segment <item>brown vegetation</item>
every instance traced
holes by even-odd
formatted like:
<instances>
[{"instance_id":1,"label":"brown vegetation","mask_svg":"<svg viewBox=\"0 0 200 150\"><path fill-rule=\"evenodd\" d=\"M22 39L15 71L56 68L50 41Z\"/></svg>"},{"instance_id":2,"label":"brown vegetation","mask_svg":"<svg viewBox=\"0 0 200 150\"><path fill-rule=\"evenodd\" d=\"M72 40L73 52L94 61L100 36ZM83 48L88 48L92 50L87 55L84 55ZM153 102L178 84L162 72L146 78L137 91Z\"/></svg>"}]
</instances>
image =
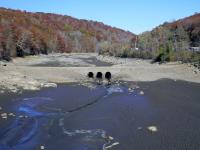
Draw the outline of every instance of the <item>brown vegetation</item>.
<instances>
[{"instance_id":1,"label":"brown vegetation","mask_svg":"<svg viewBox=\"0 0 200 150\"><path fill-rule=\"evenodd\" d=\"M93 52L97 52L103 49L109 48L109 50L114 49L119 50L123 45L127 45L131 46L132 39L134 39L135 35L129 32L123 30L108 26L98 22L84 20L80 20L67 16L53 14L39 13L32 13L24 11L0 8L0 58L10 60L10 57L14 57L17 56L22 57L26 55L47 54L53 52Z\"/></svg>"},{"instance_id":2,"label":"brown vegetation","mask_svg":"<svg viewBox=\"0 0 200 150\"><path fill-rule=\"evenodd\" d=\"M151 31L149 32L145 32L140 35L139 36L139 41L138 45L141 52L146 54L150 57L154 58L155 61L161 61L159 62L170 61L195 62L199 62L200 64L200 52L194 52L189 48L194 47L200 47L200 14L195 14L195 15L170 23L165 23L162 25L157 27Z\"/></svg>"}]
</instances>

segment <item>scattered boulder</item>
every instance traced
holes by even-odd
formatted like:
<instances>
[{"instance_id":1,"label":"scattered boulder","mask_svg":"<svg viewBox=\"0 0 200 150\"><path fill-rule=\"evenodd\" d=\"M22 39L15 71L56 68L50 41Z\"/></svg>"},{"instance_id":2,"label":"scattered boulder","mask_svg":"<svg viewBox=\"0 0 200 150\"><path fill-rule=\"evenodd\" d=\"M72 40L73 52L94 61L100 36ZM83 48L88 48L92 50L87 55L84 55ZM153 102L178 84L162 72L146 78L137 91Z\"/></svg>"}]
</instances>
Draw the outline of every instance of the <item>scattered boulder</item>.
<instances>
[{"instance_id":1,"label":"scattered boulder","mask_svg":"<svg viewBox=\"0 0 200 150\"><path fill-rule=\"evenodd\" d=\"M43 83L45 84L41 84L41 86L46 88L50 87L57 88L57 84L53 83Z\"/></svg>"},{"instance_id":2,"label":"scattered boulder","mask_svg":"<svg viewBox=\"0 0 200 150\"><path fill-rule=\"evenodd\" d=\"M2 113L1 116L3 119L7 119L8 118L7 113Z\"/></svg>"},{"instance_id":3,"label":"scattered boulder","mask_svg":"<svg viewBox=\"0 0 200 150\"><path fill-rule=\"evenodd\" d=\"M17 116L13 113L9 113L8 116L14 117Z\"/></svg>"},{"instance_id":4,"label":"scattered boulder","mask_svg":"<svg viewBox=\"0 0 200 150\"><path fill-rule=\"evenodd\" d=\"M133 93L134 91L134 89L132 88L128 88L129 93Z\"/></svg>"},{"instance_id":5,"label":"scattered boulder","mask_svg":"<svg viewBox=\"0 0 200 150\"><path fill-rule=\"evenodd\" d=\"M6 93L2 90L0 90L0 94Z\"/></svg>"},{"instance_id":6,"label":"scattered boulder","mask_svg":"<svg viewBox=\"0 0 200 150\"><path fill-rule=\"evenodd\" d=\"M119 145L119 142L114 142L114 143L104 148L105 149L109 149L113 147L114 146Z\"/></svg>"},{"instance_id":7,"label":"scattered boulder","mask_svg":"<svg viewBox=\"0 0 200 150\"><path fill-rule=\"evenodd\" d=\"M141 90L139 94L141 95L144 95L144 92L142 91Z\"/></svg>"},{"instance_id":8,"label":"scattered boulder","mask_svg":"<svg viewBox=\"0 0 200 150\"><path fill-rule=\"evenodd\" d=\"M45 149L45 146L40 146L40 149L43 150Z\"/></svg>"},{"instance_id":9,"label":"scattered boulder","mask_svg":"<svg viewBox=\"0 0 200 150\"><path fill-rule=\"evenodd\" d=\"M195 62L194 67L196 67L197 69L198 65L197 62L196 64Z\"/></svg>"},{"instance_id":10,"label":"scattered boulder","mask_svg":"<svg viewBox=\"0 0 200 150\"><path fill-rule=\"evenodd\" d=\"M115 139L111 136L108 136L109 141L110 140L114 140Z\"/></svg>"},{"instance_id":11,"label":"scattered boulder","mask_svg":"<svg viewBox=\"0 0 200 150\"><path fill-rule=\"evenodd\" d=\"M150 126L146 128L151 132L157 132L158 130L156 126Z\"/></svg>"},{"instance_id":12,"label":"scattered boulder","mask_svg":"<svg viewBox=\"0 0 200 150\"><path fill-rule=\"evenodd\" d=\"M198 71L196 70L194 70L194 74L198 74Z\"/></svg>"}]
</instances>

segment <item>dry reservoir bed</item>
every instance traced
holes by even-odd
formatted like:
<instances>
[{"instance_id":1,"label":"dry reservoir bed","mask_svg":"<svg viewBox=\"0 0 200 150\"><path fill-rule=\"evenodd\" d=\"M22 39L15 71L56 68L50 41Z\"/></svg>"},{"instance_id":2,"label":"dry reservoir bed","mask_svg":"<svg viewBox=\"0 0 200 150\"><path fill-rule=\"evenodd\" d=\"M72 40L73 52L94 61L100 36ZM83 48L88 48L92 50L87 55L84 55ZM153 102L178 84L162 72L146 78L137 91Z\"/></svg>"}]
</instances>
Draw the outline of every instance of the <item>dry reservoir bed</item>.
<instances>
[{"instance_id":1,"label":"dry reservoir bed","mask_svg":"<svg viewBox=\"0 0 200 150\"><path fill-rule=\"evenodd\" d=\"M103 72L110 71L113 77L113 81L121 80L126 81L155 81L161 79L166 78L174 80L182 80L192 82L200 83L200 74L198 70L192 67L187 64L182 64L177 62L164 64L161 65L157 64L151 64L151 60L130 59L126 59L103 56L99 56L96 54L91 53L87 54L55 54L47 55L33 56L22 58L17 58L9 63L1 62L0 69L0 83L1 89L0 93L2 93L7 89L13 92L20 92L21 89L30 90L38 90L43 87L56 87L58 83L69 83L78 82L83 83L87 81L88 79L86 75L90 71L95 73L99 71Z\"/></svg>"}]
</instances>

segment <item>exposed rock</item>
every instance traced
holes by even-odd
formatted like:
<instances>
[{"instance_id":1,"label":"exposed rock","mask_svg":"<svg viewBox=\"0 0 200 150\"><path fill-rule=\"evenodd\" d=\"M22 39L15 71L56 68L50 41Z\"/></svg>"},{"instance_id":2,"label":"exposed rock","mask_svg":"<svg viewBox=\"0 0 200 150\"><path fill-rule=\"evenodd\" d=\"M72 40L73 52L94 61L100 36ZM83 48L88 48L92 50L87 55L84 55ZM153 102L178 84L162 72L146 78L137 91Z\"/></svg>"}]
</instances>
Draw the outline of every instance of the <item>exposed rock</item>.
<instances>
[{"instance_id":1,"label":"exposed rock","mask_svg":"<svg viewBox=\"0 0 200 150\"><path fill-rule=\"evenodd\" d=\"M2 113L1 116L3 119L7 119L8 118L7 113Z\"/></svg>"},{"instance_id":2,"label":"exposed rock","mask_svg":"<svg viewBox=\"0 0 200 150\"><path fill-rule=\"evenodd\" d=\"M133 90L131 89L133 88L128 88L129 91Z\"/></svg>"},{"instance_id":3,"label":"exposed rock","mask_svg":"<svg viewBox=\"0 0 200 150\"><path fill-rule=\"evenodd\" d=\"M6 92L2 90L1 91L0 89L0 94L2 94Z\"/></svg>"},{"instance_id":4,"label":"exposed rock","mask_svg":"<svg viewBox=\"0 0 200 150\"><path fill-rule=\"evenodd\" d=\"M134 89L132 88L128 88L128 90L130 94L134 92Z\"/></svg>"},{"instance_id":5,"label":"exposed rock","mask_svg":"<svg viewBox=\"0 0 200 150\"><path fill-rule=\"evenodd\" d=\"M140 87L136 85L135 88L135 89L139 89Z\"/></svg>"},{"instance_id":6,"label":"exposed rock","mask_svg":"<svg viewBox=\"0 0 200 150\"><path fill-rule=\"evenodd\" d=\"M148 129L148 130L152 132L157 132L158 130L156 126L150 126L146 128Z\"/></svg>"},{"instance_id":7,"label":"exposed rock","mask_svg":"<svg viewBox=\"0 0 200 150\"><path fill-rule=\"evenodd\" d=\"M120 144L118 143L120 142L116 142L104 148L104 150L110 149L115 146Z\"/></svg>"},{"instance_id":8,"label":"exposed rock","mask_svg":"<svg viewBox=\"0 0 200 150\"><path fill-rule=\"evenodd\" d=\"M47 87L45 88L49 87L52 87L57 88L57 84L53 83L42 83L41 86L43 87Z\"/></svg>"},{"instance_id":9,"label":"exposed rock","mask_svg":"<svg viewBox=\"0 0 200 150\"><path fill-rule=\"evenodd\" d=\"M14 117L17 116L13 113L9 113L8 116Z\"/></svg>"},{"instance_id":10,"label":"exposed rock","mask_svg":"<svg viewBox=\"0 0 200 150\"><path fill-rule=\"evenodd\" d=\"M111 136L108 136L109 141L110 140L114 140L115 139Z\"/></svg>"},{"instance_id":11,"label":"exposed rock","mask_svg":"<svg viewBox=\"0 0 200 150\"><path fill-rule=\"evenodd\" d=\"M141 90L139 94L141 95L144 95L144 92L142 91Z\"/></svg>"},{"instance_id":12,"label":"exposed rock","mask_svg":"<svg viewBox=\"0 0 200 150\"><path fill-rule=\"evenodd\" d=\"M198 74L200 71L197 69L195 69L194 72L196 74Z\"/></svg>"}]
</instances>

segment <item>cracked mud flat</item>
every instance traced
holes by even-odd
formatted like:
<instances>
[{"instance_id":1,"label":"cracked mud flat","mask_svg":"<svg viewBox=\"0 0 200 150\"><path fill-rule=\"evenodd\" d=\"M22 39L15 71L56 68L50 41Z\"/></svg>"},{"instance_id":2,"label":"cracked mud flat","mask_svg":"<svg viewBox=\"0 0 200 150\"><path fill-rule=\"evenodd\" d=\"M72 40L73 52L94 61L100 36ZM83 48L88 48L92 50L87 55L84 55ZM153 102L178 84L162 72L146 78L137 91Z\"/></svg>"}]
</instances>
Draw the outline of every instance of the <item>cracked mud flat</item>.
<instances>
[{"instance_id":1,"label":"cracked mud flat","mask_svg":"<svg viewBox=\"0 0 200 150\"><path fill-rule=\"evenodd\" d=\"M58 88L46 88L39 91L31 92L25 91L21 94L0 94L1 98L0 105L2 108L0 112L7 114L7 119L0 118L0 150L38 150L42 148L50 150L110 150L134 150L132 149L143 150L155 149L164 150L175 149L188 150L199 150L200 130L199 131L200 122L200 117L199 113L200 103L199 99L200 95L200 85L193 83L180 81L166 80L151 82L141 82L137 84L136 82L123 82L115 83L109 87L102 85L92 89L86 87L78 84L58 85Z\"/></svg>"}]
</instances>

